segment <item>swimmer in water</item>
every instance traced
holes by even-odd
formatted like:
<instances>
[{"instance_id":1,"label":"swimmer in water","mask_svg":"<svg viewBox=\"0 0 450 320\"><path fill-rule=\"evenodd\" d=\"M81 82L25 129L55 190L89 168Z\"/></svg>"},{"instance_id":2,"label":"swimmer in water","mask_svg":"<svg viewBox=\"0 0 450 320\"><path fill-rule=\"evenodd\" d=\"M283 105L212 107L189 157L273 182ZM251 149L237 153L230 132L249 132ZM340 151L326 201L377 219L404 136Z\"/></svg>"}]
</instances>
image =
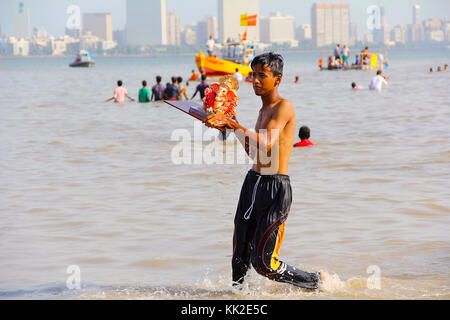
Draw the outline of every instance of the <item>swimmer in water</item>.
<instances>
[{"instance_id":1,"label":"swimmer in water","mask_svg":"<svg viewBox=\"0 0 450 320\"><path fill-rule=\"evenodd\" d=\"M384 77L381 70L378 70L375 77L373 78L372 79L369 85L369 89L374 90L380 91L382 90L382 86L383 84L388 85L387 81L385 79L388 77Z\"/></svg>"},{"instance_id":2,"label":"swimmer in water","mask_svg":"<svg viewBox=\"0 0 450 320\"><path fill-rule=\"evenodd\" d=\"M288 170L289 159L292 149L295 136L295 111L291 102L281 97L278 92L278 88L282 80L283 68L283 56L271 52L267 52L255 57L251 64L254 73L253 87L255 94L261 98L262 104L254 131L246 128L237 122L219 113L208 116L204 121L206 126L216 128L232 130L244 148L247 154L255 160L253 167L247 174L242 187L234 221L233 251L232 258L232 278L234 287L243 283L248 270L251 264L256 272L272 280L291 284L300 287L312 290L318 289L326 280L325 272L306 272L291 266L278 259L278 252L283 241L285 225L292 203L292 192Z\"/></svg>"},{"instance_id":3,"label":"swimmer in water","mask_svg":"<svg viewBox=\"0 0 450 320\"><path fill-rule=\"evenodd\" d=\"M299 133L298 135L301 140L301 141L295 144L294 147L310 147L316 145L309 140L310 136L310 128L306 126L302 126L299 131Z\"/></svg>"},{"instance_id":4,"label":"swimmer in water","mask_svg":"<svg viewBox=\"0 0 450 320\"><path fill-rule=\"evenodd\" d=\"M122 86L123 84L124 83L120 80L118 80L117 83L117 87L114 91L114 96L111 98L105 101L106 102L110 102L108 101L114 100L115 103L125 103L125 97L126 97L131 101L135 101L134 99L129 96L127 89Z\"/></svg>"},{"instance_id":5,"label":"swimmer in water","mask_svg":"<svg viewBox=\"0 0 450 320\"><path fill-rule=\"evenodd\" d=\"M351 86L353 90L361 90L365 89L363 87L358 85L354 82L352 82Z\"/></svg>"}]
</instances>

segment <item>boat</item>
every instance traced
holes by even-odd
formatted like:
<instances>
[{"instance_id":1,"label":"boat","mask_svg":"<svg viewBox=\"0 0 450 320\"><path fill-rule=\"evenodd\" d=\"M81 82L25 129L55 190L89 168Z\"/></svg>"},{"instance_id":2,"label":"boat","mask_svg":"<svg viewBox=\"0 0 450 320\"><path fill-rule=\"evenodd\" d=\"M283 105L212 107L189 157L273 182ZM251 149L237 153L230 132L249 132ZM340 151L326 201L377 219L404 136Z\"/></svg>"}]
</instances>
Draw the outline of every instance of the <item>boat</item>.
<instances>
[{"instance_id":1,"label":"boat","mask_svg":"<svg viewBox=\"0 0 450 320\"><path fill-rule=\"evenodd\" d=\"M85 50L80 50L77 56L76 60L69 65L71 67L94 67L95 65L94 58L93 60L92 56L89 51Z\"/></svg>"},{"instance_id":2,"label":"boat","mask_svg":"<svg viewBox=\"0 0 450 320\"><path fill-rule=\"evenodd\" d=\"M225 43L220 46L221 52L220 58L214 55L207 56L201 51L197 54L195 54L195 62L199 71L207 76L212 77L227 75L236 73L236 68L246 78L252 70L250 66L249 66L252 60L255 56L260 47L258 43L246 41L241 42L229 42Z\"/></svg>"},{"instance_id":3,"label":"boat","mask_svg":"<svg viewBox=\"0 0 450 320\"><path fill-rule=\"evenodd\" d=\"M247 38L248 28L257 27L258 14L252 14L244 13L240 15L240 27L245 27L245 31L241 38L240 34L237 41L230 40L222 44L217 46L220 50L220 59L212 53L207 56L201 51L197 54L195 54L195 62L200 73L210 77L222 76L236 73L236 70L245 77L248 77L250 72L252 72L250 65L253 58L260 52L258 52L264 45L255 41L251 41Z\"/></svg>"},{"instance_id":4,"label":"boat","mask_svg":"<svg viewBox=\"0 0 450 320\"><path fill-rule=\"evenodd\" d=\"M382 70L388 67L388 61L384 57L382 54L378 54L372 53L370 59L366 64L353 64L349 66L321 66L320 69L321 71L326 70Z\"/></svg>"}]
</instances>

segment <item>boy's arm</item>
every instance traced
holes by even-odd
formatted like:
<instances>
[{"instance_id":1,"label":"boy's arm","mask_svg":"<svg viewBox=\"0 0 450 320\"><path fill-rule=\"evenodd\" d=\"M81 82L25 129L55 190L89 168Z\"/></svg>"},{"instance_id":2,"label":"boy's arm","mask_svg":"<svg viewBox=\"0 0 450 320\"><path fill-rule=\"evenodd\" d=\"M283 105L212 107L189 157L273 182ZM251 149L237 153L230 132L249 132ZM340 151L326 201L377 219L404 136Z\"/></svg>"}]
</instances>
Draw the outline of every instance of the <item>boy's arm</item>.
<instances>
[{"instance_id":1,"label":"boy's arm","mask_svg":"<svg viewBox=\"0 0 450 320\"><path fill-rule=\"evenodd\" d=\"M247 129L235 121L228 118L221 114L212 114L205 119L205 125L209 127L218 128L227 128L233 130L241 143L245 148L247 152L249 151L246 146L246 136L251 147L264 148L268 153L277 140L278 141L280 133L284 128L289 120L295 115L292 103L288 100L283 100L274 115L273 115L266 128L257 132Z\"/></svg>"}]
</instances>

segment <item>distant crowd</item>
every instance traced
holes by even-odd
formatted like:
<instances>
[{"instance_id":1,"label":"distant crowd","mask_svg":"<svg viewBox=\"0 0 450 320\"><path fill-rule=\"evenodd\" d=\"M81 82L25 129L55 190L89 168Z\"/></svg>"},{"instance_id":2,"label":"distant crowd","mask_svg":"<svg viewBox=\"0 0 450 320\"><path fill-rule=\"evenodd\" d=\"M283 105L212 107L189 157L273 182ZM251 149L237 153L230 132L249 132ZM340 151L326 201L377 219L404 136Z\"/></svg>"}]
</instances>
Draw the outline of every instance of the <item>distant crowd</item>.
<instances>
[{"instance_id":1,"label":"distant crowd","mask_svg":"<svg viewBox=\"0 0 450 320\"><path fill-rule=\"evenodd\" d=\"M328 57L327 66L328 69L337 69L350 68L350 51L347 45L343 45L343 47L339 44L337 44L333 51L333 54ZM362 67L370 64L371 59L372 55L369 51L369 49L367 46L361 50L359 54L355 55L355 60L352 64L353 67ZM320 57L318 65L319 68L325 68L323 65L323 59Z\"/></svg>"},{"instance_id":2,"label":"distant crowd","mask_svg":"<svg viewBox=\"0 0 450 320\"><path fill-rule=\"evenodd\" d=\"M192 70L192 74L185 84L183 84L183 78L179 76L172 76L171 81L163 85L161 76L156 76L156 82L151 89L147 88L148 84L146 80L142 80L142 87L139 91L138 96L138 101L141 103L148 103L153 101L174 100L189 100L186 87L189 86L190 82L200 80L200 83L196 86L196 90L190 99L194 99L199 92L201 100L205 95L205 89L209 87L209 85L206 81L208 77L202 73L198 73ZM123 82L119 80L116 88L114 91L114 96L105 102L113 101L117 103L124 103L126 97L131 101L136 101L129 96L127 89L123 87ZM237 68L236 71L233 75L239 82L244 80L243 76ZM252 82L252 72L245 79L246 82Z\"/></svg>"},{"instance_id":3,"label":"distant crowd","mask_svg":"<svg viewBox=\"0 0 450 320\"><path fill-rule=\"evenodd\" d=\"M438 66L436 69L437 72L439 72L443 71L441 67L442 66ZM448 69L448 64L445 64L444 67L444 71L447 71ZM433 72L433 68L431 67L429 70L429 72Z\"/></svg>"}]
</instances>

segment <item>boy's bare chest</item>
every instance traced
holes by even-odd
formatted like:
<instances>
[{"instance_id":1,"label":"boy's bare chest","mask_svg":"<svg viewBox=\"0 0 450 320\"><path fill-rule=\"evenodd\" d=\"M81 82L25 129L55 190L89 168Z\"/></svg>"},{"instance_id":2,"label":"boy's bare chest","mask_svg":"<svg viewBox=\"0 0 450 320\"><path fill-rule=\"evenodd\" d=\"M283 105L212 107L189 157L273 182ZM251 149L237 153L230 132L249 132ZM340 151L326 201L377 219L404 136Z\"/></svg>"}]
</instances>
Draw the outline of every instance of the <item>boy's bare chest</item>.
<instances>
[{"instance_id":1,"label":"boy's bare chest","mask_svg":"<svg viewBox=\"0 0 450 320\"><path fill-rule=\"evenodd\" d=\"M257 131L267 129L269 123L272 118L273 111L271 110L261 110L258 117L255 127L256 132Z\"/></svg>"}]
</instances>

